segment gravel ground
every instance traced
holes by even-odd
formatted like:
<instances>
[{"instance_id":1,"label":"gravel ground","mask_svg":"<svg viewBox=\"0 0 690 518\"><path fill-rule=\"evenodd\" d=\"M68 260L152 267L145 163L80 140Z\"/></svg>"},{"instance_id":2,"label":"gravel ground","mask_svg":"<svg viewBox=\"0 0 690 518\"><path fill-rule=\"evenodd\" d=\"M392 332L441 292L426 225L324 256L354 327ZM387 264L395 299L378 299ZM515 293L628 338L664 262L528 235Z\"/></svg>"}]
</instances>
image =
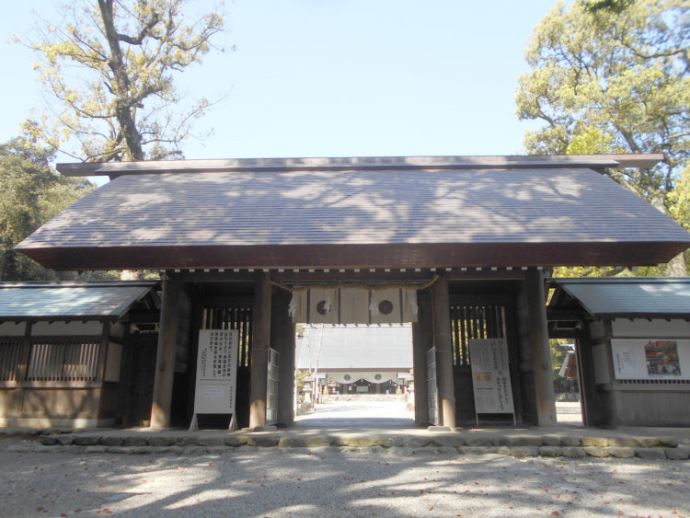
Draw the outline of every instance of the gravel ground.
<instances>
[{"instance_id":1,"label":"gravel ground","mask_svg":"<svg viewBox=\"0 0 690 518\"><path fill-rule=\"evenodd\" d=\"M568 460L541 458L518 459L496 455L466 456L432 453L409 457L396 456L385 450L291 449L240 447L222 455L179 456L52 453L22 453L8 451L3 447L12 441L1 441L0 448L0 516L69 516L119 514L138 516L158 516L163 512L181 516L317 516L321 517L384 516L640 516L690 517L690 462L603 459Z\"/></svg>"},{"instance_id":2,"label":"gravel ground","mask_svg":"<svg viewBox=\"0 0 690 518\"><path fill-rule=\"evenodd\" d=\"M295 427L376 427L383 428L406 427L414 427L414 412L408 408L405 402L401 400L363 400L359 401L355 399L351 401L340 401L329 403L317 404L313 412L295 418Z\"/></svg>"}]
</instances>

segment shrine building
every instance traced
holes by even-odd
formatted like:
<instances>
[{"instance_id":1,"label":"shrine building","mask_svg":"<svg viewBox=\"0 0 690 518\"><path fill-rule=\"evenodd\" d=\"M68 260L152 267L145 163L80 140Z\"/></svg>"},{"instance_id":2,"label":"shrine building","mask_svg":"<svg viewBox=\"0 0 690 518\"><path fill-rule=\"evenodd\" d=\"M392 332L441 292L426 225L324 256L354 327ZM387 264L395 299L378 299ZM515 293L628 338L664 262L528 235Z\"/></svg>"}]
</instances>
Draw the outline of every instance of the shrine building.
<instances>
[{"instance_id":1,"label":"shrine building","mask_svg":"<svg viewBox=\"0 0 690 518\"><path fill-rule=\"evenodd\" d=\"M150 426L157 429L204 421L202 407L215 414L231 398L237 426L291 425L293 418L296 324L411 324L416 424L455 427L484 422L547 426L556 422L544 280L555 266L637 266L662 264L690 247L690 234L670 218L606 175L609 169L650 168L664 157L657 155L607 155L603 156L382 157L197 160L59 164L58 171L67 176L107 176L111 181L85 196L21 242L17 249L46 267L61 271L108 270L152 270L161 272L160 305L127 299L139 311L159 311L155 357L150 366ZM3 358L5 348L0 337L0 366L9 361L18 378L1 390L28 390L36 382L21 377L37 343L29 334L16 360ZM134 382L123 388L113 372L93 397L124 398L139 390ZM48 396L33 392L34 406L50 418L76 410L56 407ZM64 368L44 382L66 391L76 371ZM61 339L42 339L54 363L66 363ZM138 344L122 336L122 358L133 355ZM1 319L5 324L37 319L16 314ZM97 335L103 344L119 342L102 328ZM110 320L124 318L131 335L137 322L117 312ZM106 368L109 347L102 348L98 366ZM231 357L221 348L226 338L235 345ZM127 424L123 415L111 415L116 422ZM214 383L233 378L233 387ZM588 398L608 397L603 393L589 392ZM585 412L599 412L597 405L588 405Z\"/></svg>"},{"instance_id":2,"label":"shrine building","mask_svg":"<svg viewBox=\"0 0 690 518\"><path fill-rule=\"evenodd\" d=\"M373 394L382 395L402 394L413 388L412 333L410 324L378 324L372 325L350 324L313 324L298 327L296 337L296 367L298 371L303 371L315 385L314 392L332 395L350 395Z\"/></svg>"}]
</instances>

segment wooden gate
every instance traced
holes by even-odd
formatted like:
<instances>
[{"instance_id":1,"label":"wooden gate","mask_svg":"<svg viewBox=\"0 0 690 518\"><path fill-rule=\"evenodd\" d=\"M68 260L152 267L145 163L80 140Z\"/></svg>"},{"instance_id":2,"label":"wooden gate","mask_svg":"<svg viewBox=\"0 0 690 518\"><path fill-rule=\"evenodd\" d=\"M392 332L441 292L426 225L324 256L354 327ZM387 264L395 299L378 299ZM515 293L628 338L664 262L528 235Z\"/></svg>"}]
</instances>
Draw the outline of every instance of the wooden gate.
<instances>
[{"instance_id":1,"label":"wooden gate","mask_svg":"<svg viewBox=\"0 0 690 518\"><path fill-rule=\"evenodd\" d=\"M472 382L471 359L469 352L469 341L473 339L505 338L508 346L510 363L511 380L517 413L519 398L518 372L517 368L518 362L515 344L514 321L513 315L514 309L510 297L501 295L468 295L456 294L451 296L451 304L450 311L456 407L456 417L459 424L473 424L475 420L475 407Z\"/></svg>"},{"instance_id":2,"label":"wooden gate","mask_svg":"<svg viewBox=\"0 0 690 518\"><path fill-rule=\"evenodd\" d=\"M235 329L239 331L236 399L236 416L238 427L248 426L249 418L250 364L252 337L252 306L253 302L250 297L218 296L214 297L199 298L196 302L198 309L199 329ZM192 342L196 359L196 350L199 336L195 336ZM193 387L195 376L192 376L190 381ZM191 403L193 408L193 397Z\"/></svg>"}]
</instances>

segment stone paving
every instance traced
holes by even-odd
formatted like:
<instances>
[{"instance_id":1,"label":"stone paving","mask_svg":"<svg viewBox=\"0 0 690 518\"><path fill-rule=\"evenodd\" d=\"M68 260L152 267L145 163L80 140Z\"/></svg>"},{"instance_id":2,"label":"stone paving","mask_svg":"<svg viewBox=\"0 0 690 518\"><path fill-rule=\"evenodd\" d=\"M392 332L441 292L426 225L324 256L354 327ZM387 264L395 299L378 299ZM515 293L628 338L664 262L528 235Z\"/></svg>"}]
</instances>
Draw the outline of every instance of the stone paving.
<instances>
[{"instance_id":1,"label":"stone paving","mask_svg":"<svg viewBox=\"0 0 690 518\"><path fill-rule=\"evenodd\" d=\"M195 454L213 453L218 454L229 449L246 447L267 448L328 448L349 450L368 449L403 456L425 455L431 452L462 454L498 454L516 457L627 458L686 460L690 459L690 429L635 428L612 430L589 429L581 427L559 427L554 429L534 428L510 428L449 431L430 431L423 429L327 429L323 428L228 432L223 430L190 432L186 431L153 431L146 429L118 430L113 429L66 433L51 431L29 436L25 440L9 446L12 451L40 452L62 449L82 453L150 454L154 453Z\"/></svg>"},{"instance_id":2,"label":"stone paving","mask_svg":"<svg viewBox=\"0 0 690 518\"><path fill-rule=\"evenodd\" d=\"M65 450L74 453L159 454L191 455L216 454L249 448L275 448L279 450L307 448L327 448L340 451L380 451L392 455L413 457L433 453L445 453L454 455L497 454L515 457L602 458L637 458L655 460L687 460L690 456L690 428L623 428L607 430L571 425L561 425L551 428L516 428L510 427L449 430L441 428L413 428L412 411L400 400L354 400L318 405L314 413L299 417L294 427L287 429L268 427L262 431L248 431L204 430L192 432L181 430L154 431L147 429L99 429L73 432L69 430L0 430L0 436L14 436L20 440L6 445L11 451L37 452Z\"/></svg>"}]
</instances>

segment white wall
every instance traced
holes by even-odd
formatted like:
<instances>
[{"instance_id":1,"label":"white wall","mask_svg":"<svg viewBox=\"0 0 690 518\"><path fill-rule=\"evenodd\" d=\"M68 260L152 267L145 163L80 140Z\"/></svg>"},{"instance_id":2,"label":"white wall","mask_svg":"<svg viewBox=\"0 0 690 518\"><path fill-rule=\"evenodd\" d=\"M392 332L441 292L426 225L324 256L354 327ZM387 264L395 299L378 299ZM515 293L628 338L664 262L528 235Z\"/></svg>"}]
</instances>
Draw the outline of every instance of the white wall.
<instances>
[{"instance_id":1,"label":"white wall","mask_svg":"<svg viewBox=\"0 0 690 518\"><path fill-rule=\"evenodd\" d=\"M666 319L612 319L612 333L614 337L646 337L665 338L669 337L690 338L690 322L680 319L664 320Z\"/></svg>"},{"instance_id":2,"label":"white wall","mask_svg":"<svg viewBox=\"0 0 690 518\"><path fill-rule=\"evenodd\" d=\"M373 370L388 369L412 369L412 328L410 324L353 325L315 325L306 325L302 337L296 337L296 368L312 368L369 369Z\"/></svg>"}]
</instances>

